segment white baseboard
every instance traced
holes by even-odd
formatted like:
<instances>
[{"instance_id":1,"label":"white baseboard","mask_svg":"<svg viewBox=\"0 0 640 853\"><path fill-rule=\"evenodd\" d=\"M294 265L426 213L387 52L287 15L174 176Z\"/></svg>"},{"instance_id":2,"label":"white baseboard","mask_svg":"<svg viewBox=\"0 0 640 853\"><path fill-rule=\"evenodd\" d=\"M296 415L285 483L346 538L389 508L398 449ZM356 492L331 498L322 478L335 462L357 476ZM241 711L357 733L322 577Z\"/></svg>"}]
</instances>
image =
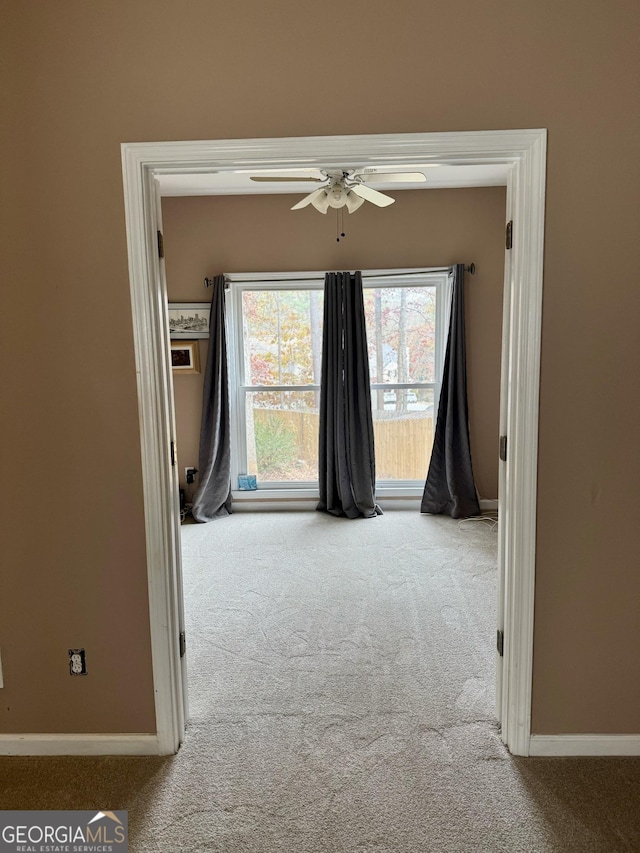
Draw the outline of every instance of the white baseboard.
<instances>
[{"instance_id":1,"label":"white baseboard","mask_svg":"<svg viewBox=\"0 0 640 853\"><path fill-rule=\"evenodd\" d=\"M481 511L485 512L489 511L496 512L498 511L499 504L498 499L492 499L480 498L479 503Z\"/></svg>"},{"instance_id":2,"label":"white baseboard","mask_svg":"<svg viewBox=\"0 0 640 853\"><path fill-rule=\"evenodd\" d=\"M419 514L420 508L421 496L381 496L376 499L377 504L383 512L397 510L412 510Z\"/></svg>"},{"instance_id":3,"label":"white baseboard","mask_svg":"<svg viewBox=\"0 0 640 853\"><path fill-rule=\"evenodd\" d=\"M258 492L240 493L241 497L237 497L235 492L233 496L233 512L263 512L276 511L280 512L293 511L315 511L318 501L318 496L308 497L309 496L292 497L291 492L287 492L287 496L280 497L269 491L269 497L262 495ZM419 511L422 497L421 493L417 495L380 495L375 499L382 510L414 510ZM482 512L498 512L498 499L480 499L479 504Z\"/></svg>"},{"instance_id":4,"label":"white baseboard","mask_svg":"<svg viewBox=\"0 0 640 853\"><path fill-rule=\"evenodd\" d=\"M100 755L160 755L159 744L157 735L145 734L0 734L0 755L25 756Z\"/></svg>"},{"instance_id":5,"label":"white baseboard","mask_svg":"<svg viewBox=\"0 0 640 853\"><path fill-rule=\"evenodd\" d=\"M269 512L274 511L279 512L296 511L315 511L318 502L318 498L311 499L307 498L293 499L286 498L270 500L269 499L241 500L233 500L232 509L233 513L244 512Z\"/></svg>"},{"instance_id":6,"label":"white baseboard","mask_svg":"<svg viewBox=\"0 0 640 853\"><path fill-rule=\"evenodd\" d=\"M574 734L564 735L532 735L530 739L529 755L539 757L564 756L640 756L640 735Z\"/></svg>"}]
</instances>

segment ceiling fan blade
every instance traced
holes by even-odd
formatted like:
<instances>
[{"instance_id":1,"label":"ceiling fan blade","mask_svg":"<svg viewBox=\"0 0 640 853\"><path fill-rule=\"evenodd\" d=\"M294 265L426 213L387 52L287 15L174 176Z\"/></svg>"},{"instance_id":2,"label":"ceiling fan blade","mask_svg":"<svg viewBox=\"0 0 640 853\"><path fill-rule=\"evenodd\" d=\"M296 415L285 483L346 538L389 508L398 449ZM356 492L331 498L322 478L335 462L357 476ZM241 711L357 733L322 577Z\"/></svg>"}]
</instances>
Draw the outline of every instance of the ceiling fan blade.
<instances>
[{"instance_id":1,"label":"ceiling fan blade","mask_svg":"<svg viewBox=\"0 0 640 853\"><path fill-rule=\"evenodd\" d=\"M312 203L316 200L320 198L325 192L324 188L320 188L315 190L311 193L302 199L291 208L291 210L301 209ZM324 211L320 211L326 213L326 208Z\"/></svg>"},{"instance_id":2,"label":"ceiling fan blade","mask_svg":"<svg viewBox=\"0 0 640 853\"><path fill-rule=\"evenodd\" d=\"M357 184L350 187L351 192L380 207L385 207L394 203L395 199L388 196L362 184Z\"/></svg>"},{"instance_id":3,"label":"ceiling fan blade","mask_svg":"<svg viewBox=\"0 0 640 853\"><path fill-rule=\"evenodd\" d=\"M396 173L370 172L365 173L359 173L356 177L360 180L372 183L419 183L426 182L426 176L420 172L400 172Z\"/></svg>"},{"instance_id":4,"label":"ceiling fan blade","mask_svg":"<svg viewBox=\"0 0 640 853\"><path fill-rule=\"evenodd\" d=\"M250 176L250 180L256 182L295 182L299 183L304 182L323 182L327 179L321 178L304 176L294 177L276 177L254 176Z\"/></svg>"}]
</instances>

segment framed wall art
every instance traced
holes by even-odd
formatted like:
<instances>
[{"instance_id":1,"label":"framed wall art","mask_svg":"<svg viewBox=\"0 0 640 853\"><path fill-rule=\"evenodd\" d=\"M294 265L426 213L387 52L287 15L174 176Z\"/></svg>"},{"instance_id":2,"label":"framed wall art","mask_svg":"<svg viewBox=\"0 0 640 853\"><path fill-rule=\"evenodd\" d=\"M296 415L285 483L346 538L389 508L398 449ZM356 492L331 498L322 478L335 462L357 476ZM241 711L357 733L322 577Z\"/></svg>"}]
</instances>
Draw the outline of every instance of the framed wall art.
<instances>
[{"instance_id":1,"label":"framed wall art","mask_svg":"<svg viewBox=\"0 0 640 853\"><path fill-rule=\"evenodd\" d=\"M210 303L168 303L168 314L170 335L171 339L208 339L209 332Z\"/></svg>"},{"instance_id":2,"label":"framed wall art","mask_svg":"<svg viewBox=\"0 0 640 853\"><path fill-rule=\"evenodd\" d=\"M171 365L174 376L180 374L195 374L200 373L199 344L197 340L191 341L171 341Z\"/></svg>"}]
</instances>

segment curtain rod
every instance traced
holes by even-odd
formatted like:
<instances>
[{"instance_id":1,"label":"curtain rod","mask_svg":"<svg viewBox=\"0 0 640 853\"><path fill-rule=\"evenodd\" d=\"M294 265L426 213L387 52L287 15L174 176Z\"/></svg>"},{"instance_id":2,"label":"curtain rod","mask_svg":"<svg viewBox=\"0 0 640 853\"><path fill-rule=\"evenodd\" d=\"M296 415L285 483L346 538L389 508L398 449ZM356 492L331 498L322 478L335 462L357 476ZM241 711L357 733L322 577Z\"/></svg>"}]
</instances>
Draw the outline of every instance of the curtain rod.
<instances>
[{"instance_id":1,"label":"curtain rod","mask_svg":"<svg viewBox=\"0 0 640 853\"><path fill-rule=\"evenodd\" d=\"M428 273L452 272L453 266L446 267L432 267L404 272L374 273L363 273L363 278L380 278L403 277ZM302 277L279 279L266 279L274 283L317 281L323 280L324 273L309 277ZM474 275L476 268L474 262L464 267L465 272ZM237 283L251 283L260 279L232 279ZM206 277L205 276L204 283L205 288L213 285L215 279Z\"/></svg>"}]
</instances>

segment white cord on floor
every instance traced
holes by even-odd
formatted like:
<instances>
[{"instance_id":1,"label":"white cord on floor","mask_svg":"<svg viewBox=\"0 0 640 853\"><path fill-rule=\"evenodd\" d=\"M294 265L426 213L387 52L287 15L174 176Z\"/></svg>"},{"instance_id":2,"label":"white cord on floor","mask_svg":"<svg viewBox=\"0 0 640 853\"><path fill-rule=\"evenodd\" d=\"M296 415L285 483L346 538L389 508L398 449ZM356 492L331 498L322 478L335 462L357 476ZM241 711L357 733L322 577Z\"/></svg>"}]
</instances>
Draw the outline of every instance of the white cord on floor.
<instances>
[{"instance_id":1,"label":"white cord on floor","mask_svg":"<svg viewBox=\"0 0 640 853\"><path fill-rule=\"evenodd\" d=\"M499 520L497 511L490 511L479 516L462 519L457 523L459 528L463 529L465 524L473 522L480 523L490 528L490 530L495 530L498 526Z\"/></svg>"}]
</instances>

